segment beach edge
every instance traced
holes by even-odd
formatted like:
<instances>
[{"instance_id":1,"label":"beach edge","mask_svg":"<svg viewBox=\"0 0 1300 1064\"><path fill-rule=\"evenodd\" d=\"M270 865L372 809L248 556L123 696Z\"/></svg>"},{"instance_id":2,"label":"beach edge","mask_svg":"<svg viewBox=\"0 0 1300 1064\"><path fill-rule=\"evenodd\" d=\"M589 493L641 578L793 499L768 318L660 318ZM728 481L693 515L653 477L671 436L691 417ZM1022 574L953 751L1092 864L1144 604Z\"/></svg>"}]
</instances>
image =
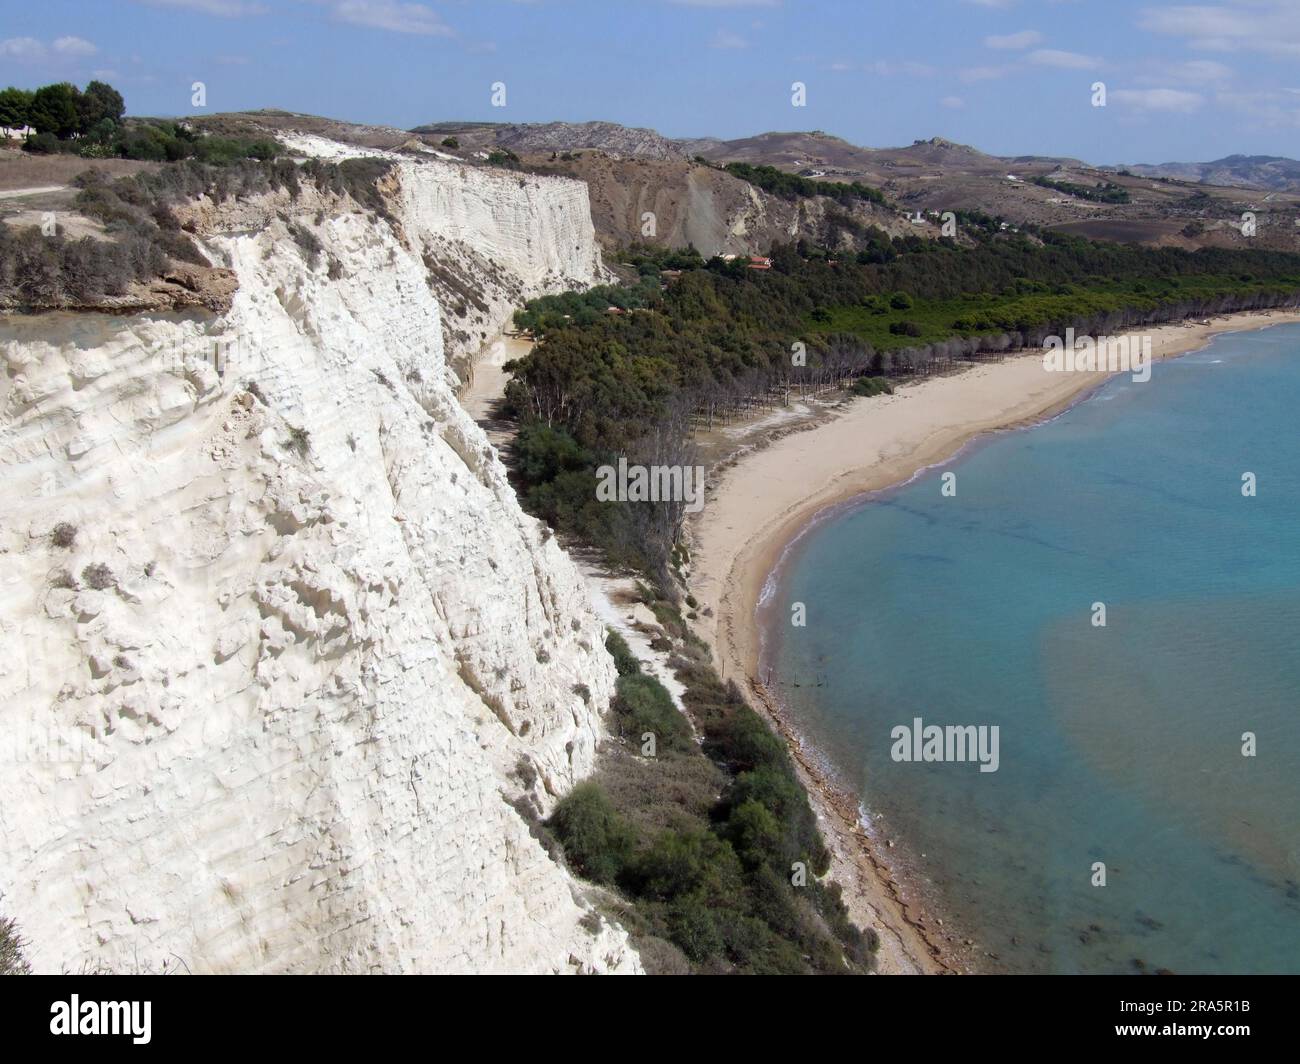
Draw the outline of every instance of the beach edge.
<instances>
[{"instance_id":1,"label":"beach edge","mask_svg":"<svg viewBox=\"0 0 1300 1064\"><path fill-rule=\"evenodd\" d=\"M757 612L764 587L790 546L825 510L906 482L924 470L947 463L980 436L1041 424L1087 398L1115 373L1045 373L1039 351L1031 351L954 375L923 380L886 399L860 399L829 418L792 431L727 463L718 483L709 486L706 504L687 529L691 551L691 589L699 604L697 632L708 644L722 679L735 681L788 745L833 858L828 877L839 884L852 919L880 933L879 968L882 974L952 974L979 970L981 952L969 939L954 944L920 904L922 894L888 861L862 824L859 798L838 785L759 676L762 645ZM1183 323L1130 331L1132 335L1152 336L1155 357L1162 361L1202 350L1215 336L1300 322L1300 310L1241 312L1195 324ZM941 385L944 395L937 418L910 402L904 411L902 401L936 397ZM874 436L877 450L855 458L850 442Z\"/></svg>"}]
</instances>

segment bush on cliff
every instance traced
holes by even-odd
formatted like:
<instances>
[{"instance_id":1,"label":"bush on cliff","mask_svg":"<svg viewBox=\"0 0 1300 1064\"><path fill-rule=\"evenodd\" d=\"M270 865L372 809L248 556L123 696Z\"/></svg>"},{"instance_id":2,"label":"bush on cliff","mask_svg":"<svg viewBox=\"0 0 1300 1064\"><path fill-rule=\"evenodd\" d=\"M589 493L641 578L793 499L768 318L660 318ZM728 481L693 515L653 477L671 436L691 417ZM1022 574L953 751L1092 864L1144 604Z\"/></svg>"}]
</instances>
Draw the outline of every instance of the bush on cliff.
<instances>
[{"instance_id":1,"label":"bush on cliff","mask_svg":"<svg viewBox=\"0 0 1300 1064\"><path fill-rule=\"evenodd\" d=\"M30 965L25 956L26 940L21 937L14 919L0 917L0 975L20 975L31 974Z\"/></svg>"},{"instance_id":2,"label":"bush on cliff","mask_svg":"<svg viewBox=\"0 0 1300 1064\"><path fill-rule=\"evenodd\" d=\"M673 702L671 696L661 683L649 675L639 673L619 677L616 688L616 696L611 705L619 734L629 739L633 746L640 746L646 733L654 735L657 754L685 750L693 746L690 727Z\"/></svg>"},{"instance_id":3,"label":"bush on cliff","mask_svg":"<svg viewBox=\"0 0 1300 1064\"><path fill-rule=\"evenodd\" d=\"M606 649L613 657L617 671L620 677L629 676L640 673L640 665L622 635L613 629L608 629L605 645Z\"/></svg>"},{"instance_id":4,"label":"bush on cliff","mask_svg":"<svg viewBox=\"0 0 1300 1064\"><path fill-rule=\"evenodd\" d=\"M645 941L662 952L664 939L682 951L695 972L782 973L866 971L871 966L872 943L850 923L837 890L816 880L829 866L829 856L783 743L748 706L735 685L724 685L707 665L685 663L677 672L686 687L685 702L707 741L703 749L694 742L692 730L661 683L643 671L622 637L610 630L606 643L621 672L611 708L618 730L631 738L631 746L607 755L598 780L581 784L560 802L548 826L561 843L571 868L587 878L618 889L628 901L617 913L638 946ZM640 737L647 730L657 737L656 757L640 756Z\"/></svg>"},{"instance_id":5,"label":"bush on cliff","mask_svg":"<svg viewBox=\"0 0 1300 1064\"><path fill-rule=\"evenodd\" d=\"M601 788L591 781L578 784L557 806L549 825L562 844L568 863L581 875L595 882L609 884L622 872L630 857L635 843L635 833L614 808Z\"/></svg>"}]
</instances>

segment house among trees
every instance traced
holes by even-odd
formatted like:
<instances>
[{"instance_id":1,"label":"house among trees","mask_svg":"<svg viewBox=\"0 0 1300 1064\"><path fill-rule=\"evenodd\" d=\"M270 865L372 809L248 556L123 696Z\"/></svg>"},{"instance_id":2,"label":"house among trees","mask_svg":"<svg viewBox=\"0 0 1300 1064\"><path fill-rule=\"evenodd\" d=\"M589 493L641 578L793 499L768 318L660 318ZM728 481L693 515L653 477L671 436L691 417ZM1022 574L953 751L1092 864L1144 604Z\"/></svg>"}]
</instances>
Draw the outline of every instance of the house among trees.
<instances>
[{"instance_id":1,"label":"house among trees","mask_svg":"<svg viewBox=\"0 0 1300 1064\"><path fill-rule=\"evenodd\" d=\"M749 258L748 268L756 270L770 270L772 267L772 259L769 257L751 255Z\"/></svg>"}]
</instances>

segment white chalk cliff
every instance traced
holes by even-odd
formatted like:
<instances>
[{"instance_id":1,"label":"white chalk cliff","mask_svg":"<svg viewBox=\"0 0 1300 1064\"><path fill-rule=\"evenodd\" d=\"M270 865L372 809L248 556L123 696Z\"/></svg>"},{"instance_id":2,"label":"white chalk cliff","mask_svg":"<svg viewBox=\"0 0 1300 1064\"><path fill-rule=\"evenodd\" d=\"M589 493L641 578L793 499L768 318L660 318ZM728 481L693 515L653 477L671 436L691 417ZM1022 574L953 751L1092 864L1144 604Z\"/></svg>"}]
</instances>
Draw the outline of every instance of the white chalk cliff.
<instances>
[{"instance_id":1,"label":"white chalk cliff","mask_svg":"<svg viewBox=\"0 0 1300 1064\"><path fill-rule=\"evenodd\" d=\"M99 964L128 971L176 958L194 972L452 971L631 972L641 967L622 930L595 916L581 886L550 858L516 807L545 812L591 768L615 674L580 574L540 523L521 512L495 451L455 400L429 266L481 297L457 325L466 336L498 326L513 300L602 277L583 184L431 162L401 161L388 188L395 228L339 197L268 195L251 202L196 207L205 251L240 284L229 313L121 317L72 313L0 318L0 639L0 913L17 918L41 972ZM323 247L315 264L290 235L287 221L311 229ZM77 529L70 547L51 539L60 522Z\"/></svg>"}]
</instances>

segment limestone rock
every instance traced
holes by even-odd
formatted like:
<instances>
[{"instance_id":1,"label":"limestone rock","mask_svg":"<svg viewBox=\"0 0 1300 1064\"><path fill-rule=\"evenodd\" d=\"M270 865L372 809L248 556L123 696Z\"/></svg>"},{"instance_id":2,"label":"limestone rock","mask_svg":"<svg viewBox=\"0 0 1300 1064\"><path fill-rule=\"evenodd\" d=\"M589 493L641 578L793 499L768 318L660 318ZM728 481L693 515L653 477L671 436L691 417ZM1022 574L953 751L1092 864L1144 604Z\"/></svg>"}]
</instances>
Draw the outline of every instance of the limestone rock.
<instances>
[{"instance_id":1,"label":"limestone rock","mask_svg":"<svg viewBox=\"0 0 1300 1064\"><path fill-rule=\"evenodd\" d=\"M566 555L518 505L494 450L455 400L446 366L441 312L423 256L431 245L454 259L459 284L501 292L481 315L485 325L515 294L598 279L602 271L581 186L436 163L403 168L397 193L399 230L342 202L319 222L312 202L293 220L319 236L325 255L311 266L276 216L284 203L227 205L259 221L246 229L211 206L202 242L215 267L238 279L227 311L133 316L63 313L0 319L0 468L6 488L0 507L0 737L0 910L20 921L36 969L55 972L91 961L125 971L174 956L195 972L639 971L622 929L588 917L582 890L530 834L529 824L589 770L616 675L581 577ZM78 530L70 548L52 545L50 530L65 520Z\"/></svg>"}]
</instances>

